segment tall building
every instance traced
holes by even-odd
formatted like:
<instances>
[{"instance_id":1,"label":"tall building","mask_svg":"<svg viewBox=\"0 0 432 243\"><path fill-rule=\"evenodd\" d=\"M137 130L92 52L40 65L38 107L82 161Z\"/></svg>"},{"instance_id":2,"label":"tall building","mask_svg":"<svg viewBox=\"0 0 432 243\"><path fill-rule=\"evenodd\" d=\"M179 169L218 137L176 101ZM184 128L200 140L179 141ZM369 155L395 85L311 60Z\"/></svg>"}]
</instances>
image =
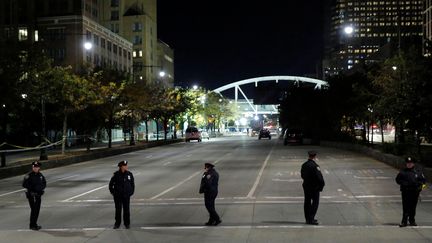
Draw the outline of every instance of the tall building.
<instances>
[{"instance_id":1,"label":"tall building","mask_svg":"<svg viewBox=\"0 0 432 243\"><path fill-rule=\"evenodd\" d=\"M156 82L159 78L159 73L164 70L158 65L157 54L158 43L157 40L157 5L156 0L100 0L101 5L99 18L102 23L113 32L118 34L133 43L133 63L134 79L137 81L141 80L148 83Z\"/></svg>"},{"instance_id":2,"label":"tall building","mask_svg":"<svg viewBox=\"0 0 432 243\"><path fill-rule=\"evenodd\" d=\"M99 8L97 0L1 0L0 6L0 45L7 46L7 42L27 42L39 45L54 61L55 65L71 65L75 72L80 72L84 66L93 66L110 67L122 71L132 73L132 43L118 35L98 23Z\"/></svg>"},{"instance_id":3,"label":"tall building","mask_svg":"<svg viewBox=\"0 0 432 243\"><path fill-rule=\"evenodd\" d=\"M431 56L432 54L432 0L424 0L424 14L423 18L424 24L424 37L423 54L426 56Z\"/></svg>"},{"instance_id":4,"label":"tall building","mask_svg":"<svg viewBox=\"0 0 432 243\"><path fill-rule=\"evenodd\" d=\"M160 40L158 40L158 48L157 52L158 60L157 66L161 67L161 72L159 76L159 81L166 87L173 87L174 85L174 50L167 44Z\"/></svg>"},{"instance_id":5,"label":"tall building","mask_svg":"<svg viewBox=\"0 0 432 243\"><path fill-rule=\"evenodd\" d=\"M330 1L328 5L329 9L327 14L330 19L330 28L326 29L325 57L323 64L323 72L326 77L351 69L357 64L366 64L377 61L395 53L413 44L419 45L421 43L423 19L422 17L423 9L423 1L419 0L327 0Z\"/></svg>"}]
</instances>

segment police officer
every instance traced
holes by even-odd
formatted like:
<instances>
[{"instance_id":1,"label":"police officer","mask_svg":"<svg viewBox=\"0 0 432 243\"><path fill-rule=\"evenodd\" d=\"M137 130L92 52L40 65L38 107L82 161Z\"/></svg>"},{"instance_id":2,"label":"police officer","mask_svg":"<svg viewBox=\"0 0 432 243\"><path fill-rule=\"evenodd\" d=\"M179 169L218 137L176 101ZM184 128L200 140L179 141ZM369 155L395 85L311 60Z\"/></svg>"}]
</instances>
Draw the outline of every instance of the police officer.
<instances>
[{"instance_id":1,"label":"police officer","mask_svg":"<svg viewBox=\"0 0 432 243\"><path fill-rule=\"evenodd\" d=\"M39 230L42 228L37 223L41 205L41 197L44 193L46 185L46 180L44 176L40 172L41 163L38 161L34 161L32 164L32 172L31 172L25 176L23 182L22 186L27 189L26 194L30 207L31 211L30 216L30 221L29 228L32 230Z\"/></svg>"},{"instance_id":2,"label":"police officer","mask_svg":"<svg viewBox=\"0 0 432 243\"><path fill-rule=\"evenodd\" d=\"M416 209L417 204L420 192L425 184L426 180L421 170L415 166L414 161L410 156L405 159L406 167L399 172L396 178L396 182L400 185L400 190L402 195L403 215L400 227L406 227L409 221L410 226L417 226L415 219Z\"/></svg>"},{"instance_id":3,"label":"police officer","mask_svg":"<svg viewBox=\"0 0 432 243\"><path fill-rule=\"evenodd\" d=\"M214 165L210 163L205 163L204 170L205 168L201 181L199 193L204 193L205 205L206 208L209 213L209 221L204 225L211 226L216 226L222 222L220 218L215 209L215 200L217 196L218 192L218 185L219 175L214 168Z\"/></svg>"},{"instance_id":4,"label":"police officer","mask_svg":"<svg viewBox=\"0 0 432 243\"><path fill-rule=\"evenodd\" d=\"M301 176L303 180L304 200L304 213L306 221L306 224L315 225L319 224L315 217L319 205L319 201L320 193L323 190L325 183L319 166L316 162L316 157L317 153L314 151L309 151L308 154L309 157L307 161L303 163L301 170Z\"/></svg>"},{"instance_id":5,"label":"police officer","mask_svg":"<svg viewBox=\"0 0 432 243\"><path fill-rule=\"evenodd\" d=\"M130 229L130 198L134 193L135 186L133 174L128 170L128 161L123 160L118 163L119 170L114 173L109 183L109 188L110 192L113 196L115 204L115 220L114 229L119 229L121 222L121 212L123 207L123 217L125 228Z\"/></svg>"}]
</instances>

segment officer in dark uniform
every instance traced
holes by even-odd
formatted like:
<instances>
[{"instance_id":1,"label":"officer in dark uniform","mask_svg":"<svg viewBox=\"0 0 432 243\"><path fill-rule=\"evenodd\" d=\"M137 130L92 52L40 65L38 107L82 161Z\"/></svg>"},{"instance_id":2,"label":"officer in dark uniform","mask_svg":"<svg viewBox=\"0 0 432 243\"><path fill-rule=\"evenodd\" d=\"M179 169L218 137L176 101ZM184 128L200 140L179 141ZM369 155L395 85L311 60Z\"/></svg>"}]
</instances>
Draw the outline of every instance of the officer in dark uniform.
<instances>
[{"instance_id":1,"label":"officer in dark uniform","mask_svg":"<svg viewBox=\"0 0 432 243\"><path fill-rule=\"evenodd\" d=\"M114 173L109 183L109 189L114 198L115 206L115 220L114 229L119 229L121 222L121 211L123 207L123 218L125 227L128 229L130 228L130 198L134 193L135 186L133 174L128 170L128 161L120 161L118 164L119 170Z\"/></svg>"},{"instance_id":2,"label":"officer in dark uniform","mask_svg":"<svg viewBox=\"0 0 432 243\"><path fill-rule=\"evenodd\" d=\"M427 182L421 170L415 166L414 161L410 156L405 159L406 167L399 172L396 178L396 181L400 186L401 193L402 195L403 215L400 227L406 227L409 220L410 226L417 226L415 219L416 209L417 204L419 196L424 184Z\"/></svg>"},{"instance_id":3,"label":"officer in dark uniform","mask_svg":"<svg viewBox=\"0 0 432 243\"><path fill-rule=\"evenodd\" d=\"M210 163L205 163L205 171L203 174L201 181L199 193L204 193L205 205L206 208L209 213L209 221L204 225L210 226L214 226L218 225L222 222L220 218L215 209L215 200L217 196L218 192L218 185L219 175L214 168L214 165Z\"/></svg>"},{"instance_id":4,"label":"officer in dark uniform","mask_svg":"<svg viewBox=\"0 0 432 243\"><path fill-rule=\"evenodd\" d=\"M319 224L315 217L319 204L320 192L324 189L325 183L319 166L316 162L316 157L317 153L314 151L309 151L308 153L309 159L302 165L301 172L301 176L303 180L304 200L304 213L306 221L306 224L317 225Z\"/></svg>"},{"instance_id":5,"label":"officer in dark uniform","mask_svg":"<svg viewBox=\"0 0 432 243\"><path fill-rule=\"evenodd\" d=\"M34 161L32 164L32 172L31 172L25 176L23 182L22 186L27 189L26 194L31 210L30 217L30 223L29 228L32 230L39 230L42 228L37 223L41 205L41 197L44 193L46 186L46 180L44 176L40 172L41 163L38 161Z\"/></svg>"}]
</instances>

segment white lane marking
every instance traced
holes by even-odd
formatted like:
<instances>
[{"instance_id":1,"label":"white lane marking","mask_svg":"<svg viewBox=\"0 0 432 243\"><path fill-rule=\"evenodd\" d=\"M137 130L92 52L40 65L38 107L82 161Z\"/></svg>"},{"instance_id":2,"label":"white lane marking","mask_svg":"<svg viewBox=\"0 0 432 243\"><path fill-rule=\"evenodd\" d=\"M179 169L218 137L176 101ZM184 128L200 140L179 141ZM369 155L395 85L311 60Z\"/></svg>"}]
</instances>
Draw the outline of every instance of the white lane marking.
<instances>
[{"instance_id":1,"label":"white lane marking","mask_svg":"<svg viewBox=\"0 0 432 243\"><path fill-rule=\"evenodd\" d=\"M166 162L162 165L165 166L171 164L173 162Z\"/></svg>"},{"instance_id":2,"label":"white lane marking","mask_svg":"<svg viewBox=\"0 0 432 243\"><path fill-rule=\"evenodd\" d=\"M12 194L24 191L27 189L23 188L25 189L21 189L14 191L2 194L0 194L0 198L1 197ZM79 176L79 174L75 175L74 175L66 177L61 178L54 180L51 181L51 183L56 182L63 180L64 180L75 177ZM50 183L49 179L48 182L49 183Z\"/></svg>"},{"instance_id":3,"label":"white lane marking","mask_svg":"<svg viewBox=\"0 0 432 243\"><path fill-rule=\"evenodd\" d=\"M362 180L382 180L393 179L390 177L385 177L379 176L375 177L375 176L370 177L366 177L356 176L354 174L354 178Z\"/></svg>"},{"instance_id":4,"label":"white lane marking","mask_svg":"<svg viewBox=\"0 0 432 243\"><path fill-rule=\"evenodd\" d=\"M247 195L247 199L248 198L254 197L253 196L257 188L263 174L265 168L268 162L273 151L273 148L275 147L272 147L271 151L270 151L265 160L260 170L253 186Z\"/></svg>"},{"instance_id":5,"label":"white lane marking","mask_svg":"<svg viewBox=\"0 0 432 243\"><path fill-rule=\"evenodd\" d=\"M151 201L152 200L156 199L173 190L185 183L193 178L198 176L198 175L202 173L202 171L198 171L196 172L190 176L179 183L171 187L156 195L152 197L151 196Z\"/></svg>"},{"instance_id":6,"label":"white lane marking","mask_svg":"<svg viewBox=\"0 0 432 243\"><path fill-rule=\"evenodd\" d=\"M235 225L231 226L216 226L218 227L210 226L178 226L156 227L140 227L140 229L145 230L182 230L205 229L263 229L298 229L309 228L330 229L357 229L355 228L364 229L394 229L398 227L395 225L336 225L321 225L317 226L303 225L258 225L254 226L246 225ZM432 226L417 226L413 227L408 228L421 229L432 229Z\"/></svg>"},{"instance_id":7,"label":"white lane marking","mask_svg":"<svg viewBox=\"0 0 432 243\"><path fill-rule=\"evenodd\" d=\"M306 228L327 229L396 229L400 228L396 225L321 225L317 226L305 225L245 225L234 225L226 226L220 225L216 227L212 226L146 226L134 228L131 229L152 230L194 230L198 229L202 230L209 229L228 229L226 230L233 229L302 229ZM113 230L110 228L54 228L50 229L40 229L41 232L66 232L89 231L98 231ZM432 226L429 225L425 226L409 226L406 228L417 229L432 229ZM3 232L7 231L28 232L35 232L29 229L19 229L17 230L0 230Z\"/></svg>"},{"instance_id":8,"label":"white lane marking","mask_svg":"<svg viewBox=\"0 0 432 243\"><path fill-rule=\"evenodd\" d=\"M175 189L182 185L193 178L198 176L200 174L204 172L201 170L196 172L187 178L175 185L154 196L149 199L153 200L156 199ZM217 164L221 159L218 160L213 163L213 164Z\"/></svg>"},{"instance_id":9,"label":"white lane marking","mask_svg":"<svg viewBox=\"0 0 432 243\"><path fill-rule=\"evenodd\" d=\"M148 158L146 159L151 158L154 157L152 156L154 155L149 155L144 158Z\"/></svg>"},{"instance_id":10,"label":"white lane marking","mask_svg":"<svg viewBox=\"0 0 432 243\"><path fill-rule=\"evenodd\" d=\"M2 194L0 194L0 197L8 195L19 192L25 191L27 189L22 189L18 190L6 193Z\"/></svg>"},{"instance_id":11,"label":"white lane marking","mask_svg":"<svg viewBox=\"0 0 432 243\"><path fill-rule=\"evenodd\" d=\"M281 179L275 178L277 179L272 179L272 181L279 182L302 182L302 179Z\"/></svg>"},{"instance_id":12,"label":"white lane marking","mask_svg":"<svg viewBox=\"0 0 432 243\"><path fill-rule=\"evenodd\" d=\"M70 198L66 199L60 202L68 202L76 198L89 194L96 191L104 188L108 186L106 185L99 187L83 193Z\"/></svg>"}]
</instances>

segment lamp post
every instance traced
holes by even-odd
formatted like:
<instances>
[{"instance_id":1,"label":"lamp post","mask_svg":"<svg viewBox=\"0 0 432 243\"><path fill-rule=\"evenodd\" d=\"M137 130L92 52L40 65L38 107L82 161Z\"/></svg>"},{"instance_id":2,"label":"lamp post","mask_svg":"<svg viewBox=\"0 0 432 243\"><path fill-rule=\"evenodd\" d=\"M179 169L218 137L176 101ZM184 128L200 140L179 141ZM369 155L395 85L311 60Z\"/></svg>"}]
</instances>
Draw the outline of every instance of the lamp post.
<instances>
[{"instance_id":1,"label":"lamp post","mask_svg":"<svg viewBox=\"0 0 432 243\"><path fill-rule=\"evenodd\" d=\"M46 140L46 121L45 104L45 100L43 96L41 96L41 126L42 124L41 131L41 138L42 142L40 143L44 143ZM40 160L47 160L48 158L46 150L47 149L43 147L40 151Z\"/></svg>"},{"instance_id":2,"label":"lamp post","mask_svg":"<svg viewBox=\"0 0 432 243\"><path fill-rule=\"evenodd\" d=\"M8 116L7 112L7 108L6 104L2 104L1 107L3 115L2 124L1 123L2 128L1 135L2 140L0 140L2 143L5 142L6 142L6 135L7 117ZM5 167L6 165L6 154L4 153L0 153L1 159L1 167Z\"/></svg>"}]
</instances>

